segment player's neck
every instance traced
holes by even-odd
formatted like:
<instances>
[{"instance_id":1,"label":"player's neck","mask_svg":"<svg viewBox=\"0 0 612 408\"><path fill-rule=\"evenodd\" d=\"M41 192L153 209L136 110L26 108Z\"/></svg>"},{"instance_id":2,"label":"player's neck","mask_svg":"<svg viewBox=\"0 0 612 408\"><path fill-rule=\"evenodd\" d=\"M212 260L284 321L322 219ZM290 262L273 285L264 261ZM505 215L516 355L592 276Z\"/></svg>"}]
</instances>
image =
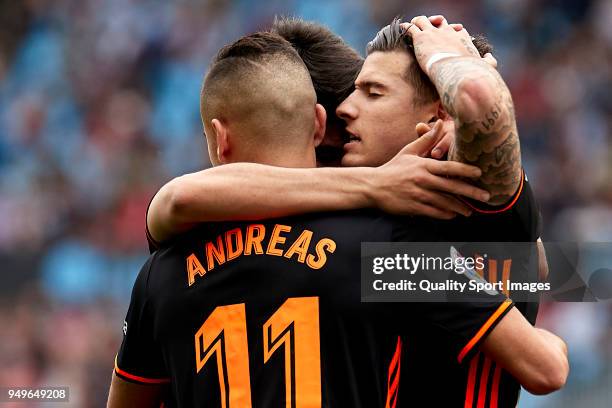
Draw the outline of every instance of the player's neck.
<instances>
[{"instance_id":1,"label":"player's neck","mask_svg":"<svg viewBox=\"0 0 612 408\"><path fill-rule=\"evenodd\" d=\"M267 150L266 152L258 152L252 151L248 154L242 155L243 157L236 161L257 163L280 167L293 168L312 168L316 167L316 160L314 152L287 152L286 150L274 151Z\"/></svg>"}]
</instances>

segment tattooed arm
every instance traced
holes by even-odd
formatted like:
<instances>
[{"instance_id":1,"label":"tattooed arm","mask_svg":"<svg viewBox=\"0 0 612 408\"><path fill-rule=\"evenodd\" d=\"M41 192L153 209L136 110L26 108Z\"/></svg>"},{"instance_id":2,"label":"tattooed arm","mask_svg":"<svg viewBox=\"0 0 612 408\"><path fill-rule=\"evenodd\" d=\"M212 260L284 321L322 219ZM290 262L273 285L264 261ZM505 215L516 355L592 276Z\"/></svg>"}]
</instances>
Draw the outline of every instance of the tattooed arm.
<instances>
[{"instance_id":1,"label":"tattooed arm","mask_svg":"<svg viewBox=\"0 0 612 408\"><path fill-rule=\"evenodd\" d=\"M455 142L449 152L449 159L477 166L483 171L477 185L491 192L490 205L502 205L512 198L520 184L521 170L520 148L512 98L506 85L497 71L481 59L469 36L465 30L458 32L449 27L434 28L426 19L416 18L409 30L414 46L417 61L424 70L430 68L427 74L440 94L443 107L454 119L456 131ZM426 66L432 55L441 52L451 52L459 56L441 59L430 67Z\"/></svg>"},{"instance_id":2,"label":"tattooed arm","mask_svg":"<svg viewBox=\"0 0 612 408\"><path fill-rule=\"evenodd\" d=\"M456 135L455 142L449 153L449 159L474 165L480 168L483 172L478 184L491 193L490 205L500 205L506 203L515 193L520 183L521 169L520 148L512 99L508 89L496 70L478 58L466 57L458 57L440 61L433 66L430 73L433 82L440 93L443 106L455 121Z\"/></svg>"}]
</instances>

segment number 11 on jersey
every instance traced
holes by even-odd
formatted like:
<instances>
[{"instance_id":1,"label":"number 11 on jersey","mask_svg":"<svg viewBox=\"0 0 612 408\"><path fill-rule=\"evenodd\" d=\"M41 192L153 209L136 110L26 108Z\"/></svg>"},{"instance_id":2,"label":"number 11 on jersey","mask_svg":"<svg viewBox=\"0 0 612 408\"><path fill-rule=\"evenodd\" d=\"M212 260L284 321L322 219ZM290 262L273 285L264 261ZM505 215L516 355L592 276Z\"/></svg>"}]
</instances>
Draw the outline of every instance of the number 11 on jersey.
<instances>
[{"instance_id":1,"label":"number 11 on jersey","mask_svg":"<svg viewBox=\"0 0 612 408\"><path fill-rule=\"evenodd\" d=\"M275 312L263 326L263 352L264 364L283 345L285 361L285 408L317 408L321 406L320 336L319 331L319 303L317 297L288 298ZM236 304L217 307L207 319L195 335L196 371L199 373L209 359L215 354L220 385L222 408L251 407L250 375L249 370L245 304Z\"/></svg>"}]
</instances>

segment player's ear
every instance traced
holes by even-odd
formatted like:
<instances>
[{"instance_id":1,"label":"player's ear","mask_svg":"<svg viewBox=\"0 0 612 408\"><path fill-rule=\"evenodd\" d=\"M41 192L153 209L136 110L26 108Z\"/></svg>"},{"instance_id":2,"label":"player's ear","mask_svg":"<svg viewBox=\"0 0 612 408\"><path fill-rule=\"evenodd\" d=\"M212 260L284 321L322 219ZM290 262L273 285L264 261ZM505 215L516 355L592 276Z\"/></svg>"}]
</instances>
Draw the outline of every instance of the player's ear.
<instances>
[{"instance_id":1,"label":"player's ear","mask_svg":"<svg viewBox=\"0 0 612 408\"><path fill-rule=\"evenodd\" d=\"M326 121L327 115L324 107L317 103L315 106L315 121L314 144L315 147L319 145L322 141L325 135L326 125Z\"/></svg>"},{"instance_id":2,"label":"player's ear","mask_svg":"<svg viewBox=\"0 0 612 408\"><path fill-rule=\"evenodd\" d=\"M215 136L216 144L217 149L216 154L218 161L222 164L228 163L228 156L230 151L229 140L229 134L227 126L219 120L215 118L211 122Z\"/></svg>"},{"instance_id":3,"label":"player's ear","mask_svg":"<svg viewBox=\"0 0 612 408\"><path fill-rule=\"evenodd\" d=\"M452 119L452 118L445 109L442 104L441 101L438 101L437 104L437 118L444 120L448 120Z\"/></svg>"},{"instance_id":4,"label":"player's ear","mask_svg":"<svg viewBox=\"0 0 612 408\"><path fill-rule=\"evenodd\" d=\"M439 119L446 120L452 119L452 117L447 113L442 104L440 100L432 103L425 108L425 113L427 116L427 124L431 129ZM424 121L421 122L425 123Z\"/></svg>"}]
</instances>

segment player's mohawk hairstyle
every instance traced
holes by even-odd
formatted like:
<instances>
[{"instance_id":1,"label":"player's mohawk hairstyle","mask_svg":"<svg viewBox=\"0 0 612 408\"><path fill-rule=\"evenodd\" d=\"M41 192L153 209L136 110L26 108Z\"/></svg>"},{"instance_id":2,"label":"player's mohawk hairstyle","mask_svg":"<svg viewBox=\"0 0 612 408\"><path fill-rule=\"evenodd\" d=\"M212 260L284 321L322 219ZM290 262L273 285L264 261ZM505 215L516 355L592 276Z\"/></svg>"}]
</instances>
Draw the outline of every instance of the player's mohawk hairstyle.
<instances>
[{"instance_id":1,"label":"player's mohawk hairstyle","mask_svg":"<svg viewBox=\"0 0 612 408\"><path fill-rule=\"evenodd\" d=\"M277 54L281 54L294 60L302 62L299 55L291 46L289 42L280 36L269 32L258 32L251 35L240 38L239 40L220 49L214 59L213 64L225 59L232 58L237 58L251 60L256 60L267 56L271 56Z\"/></svg>"},{"instance_id":2,"label":"player's mohawk hairstyle","mask_svg":"<svg viewBox=\"0 0 612 408\"><path fill-rule=\"evenodd\" d=\"M209 123L214 117L221 118L233 112L235 121L255 120L253 112L257 111L259 116L265 111L276 120L282 113L286 119L294 116L303 111L295 105L304 99L304 104L314 111L310 105L311 99L314 107L315 95L311 80L305 65L297 52L288 41L276 34L269 32L258 32L243 37L220 49L213 61L205 77L200 96L200 112L204 123ZM262 130L264 121L260 119L258 129L263 133L271 135L276 133L268 129ZM255 129L255 125L250 125L250 129ZM296 129L302 128L294 123ZM291 132L283 132L287 135Z\"/></svg>"}]
</instances>

